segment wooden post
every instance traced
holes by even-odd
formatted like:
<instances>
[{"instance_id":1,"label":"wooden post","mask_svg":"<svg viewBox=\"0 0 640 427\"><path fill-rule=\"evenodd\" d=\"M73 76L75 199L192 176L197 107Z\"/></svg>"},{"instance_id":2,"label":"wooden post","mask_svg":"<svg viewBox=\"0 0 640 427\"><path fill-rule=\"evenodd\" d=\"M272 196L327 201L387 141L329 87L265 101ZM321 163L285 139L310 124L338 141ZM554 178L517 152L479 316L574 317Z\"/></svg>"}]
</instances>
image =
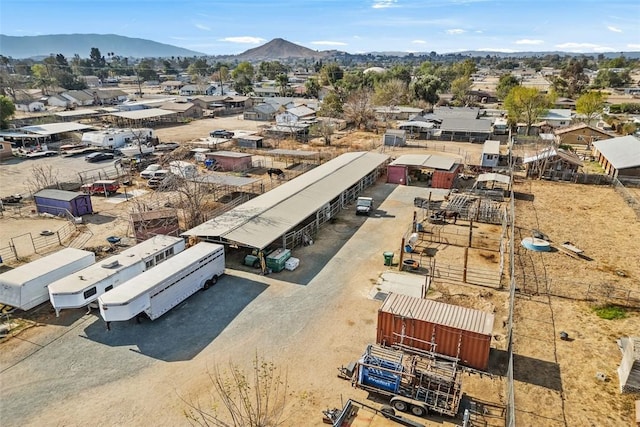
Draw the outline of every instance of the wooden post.
<instances>
[{"instance_id":1,"label":"wooden post","mask_svg":"<svg viewBox=\"0 0 640 427\"><path fill-rule=\"evenodd\" d=\"M468 247L471 247L472 245L473 224L473 220L470 220L469 225L469 232Z\"/></svg>"},{"instance_id":2,"label":"wooden post","mask_svg":"<svg viewBox=\"0 0 640 427\"><path fill-rule=\"evenodd\" d=\"M467 283L467 273L468 253L468 248L465 248L464 255L463 274L463 283Z\"/></svg>"},{"instance_id":3,"label":"wooden post","mask_svg":"<svg viewBox=\"0 0 640 427\"><path fill-rule=\"evenodd\" d=\"M402 271L403 259L405 243L405 239L403 236L400 250L399 261L399 265L398 270L401 271Z\"/></svg>"}]
</instances>

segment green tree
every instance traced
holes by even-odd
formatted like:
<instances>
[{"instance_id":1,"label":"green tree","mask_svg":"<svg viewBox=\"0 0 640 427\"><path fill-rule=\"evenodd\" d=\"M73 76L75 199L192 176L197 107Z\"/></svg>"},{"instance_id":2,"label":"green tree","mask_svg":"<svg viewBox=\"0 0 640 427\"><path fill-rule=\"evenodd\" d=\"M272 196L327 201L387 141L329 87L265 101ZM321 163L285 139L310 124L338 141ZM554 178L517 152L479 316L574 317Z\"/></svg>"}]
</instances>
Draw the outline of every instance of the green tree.
<instances>
[{"instance_id":1,"label":"green tree","mask_svg":"<svg viewBox=\"0 0 640 427\"><path fill-rule=\"evenodd\" d=\"M386 74L386 78L389 80L396 79L403 81L405 85L409 85L411 81L412 77L411 69L408 65L404 64L397 64L392 67Z\"/></svg>"},{"instance_id":2,"label":"green tree","mask_svg":"<svg viewBox=\"0 0 640 427\"><path fill-rule=\"evenodd\" d=\"M321 70L320 73L321 84L326 85L330 85L335 86L337 82L341 80L344 76L344 72L340 66L336 63L330 63L324 65Z\"/></svg>"},{"instance_id":3,"label":"green tree","mask_svg":"<svg viewBox=\"0 0 640 427\"><path fill-rule=\"evenodd\" d=\"M238 64L234 69L231 74L233 79L237 79L243 76L248 78L252 82L255 74L255 70L253 66L250 62L244 61Z\"/></svg>"},{"instance_id":4,"label":"green tree","mask_svg":"<svg viewBox=\"0 0 640 427\"><path fill-rule=\"evenodd\" d=\"M42 90L43 95L48 95L48 89L53 85L53 79L49 72L48 68L43 64L34 64L31 68L34 80L33 82L34 86Z\"/></svg>"},{"instance_id":5,"label":"green tree","mask_svg":"<svg viewBox=\"0 0 640 427\"><path fill-rule=\"evenodd\" d=\"M206 59L202 58L198 58L188 66L187 71L191 77L201 77L209 75L209 66L207 63Z\"/></svg>"},{"instance_id":6,"label":"green tree","mask_svg":"<svg viewBox=\"0 0 640 427\"><path fill-rule=\"evenodd\" d=\"M9 119L14 115L16 111L15 106L11 99L4 95L0 95L0 129L7 129L9 125Z\"/></svg>"},{"instance_id":7,"label":"green tree","mask_svg":"<svg viewBox=\"0 0 640 427\"><path fill-rule=\"evenodd\" d=\"M318 98L319 92L321 88L320 84L317 78L313 77L310 77L305 83L305 85L306 95L311 98Z\"/></svg>"},{"instance_id":8,"label":"green tree","mask_svg":"<svg viewBox=\"0 0 640 427\"><path fill-rule=\"evenodd\" d=\"M276 84L278 87L280 92L280 96L286 96L289 90L289 79L287 74L283 73L282 74L278 74L276 77Z\"/></svg>"},{"instance_id":9,"label":"green tree","mask_svg":"<svg viewBox=\"0 0 640 427\"><path fill-rule=\"evenodd\" d=\"M438 92L443 84L437 76L426 74L428 75L422 75L410 85L410 92L412 97L417 100L423 101L433 106L438 102L439 98Z\"/></svg>"},{"instance_id":10,"label":"green tree","mask_svg":"<svg viewBox=\"0 0 640 427\"><path fill-rule=\"evenodd\" d=\"M566 89L562 93L559 89L557 92L564 96L570 97L571 98L580 95L588 87L589 80L584 71L583 63L577 59L571 59L563 68L560 74L560 78L565 82Z\"/></svg>"},{"instance_id":11,"label":"green tree","mask_svg":"<svg viewBox=\"0 0 640 427\"><path fill-rule=\"evenodd\" d=\"M630 84L631 80L629 70L625 70L621 72L617 72L613 70L609 69L603 69L599 70L593 83L592 87L597 88L617 88L626 86Z\"/></svg>"},{"instance_id":12,"label":"green tree","mask_svg":"<svg viewBox=\"0 0 640 427\"><path fill-rule=\"evenodd\" d=\"M259 69L259 73L263 76L270 80L274 80L278 74L286 74L288 70L287 71L287 67L278 61L265 61L260 63Z\"/></svg>"},{"instance_id":13,"label":"green tree","mask_svg":"<svg viewBox=\"0 0 640 427\"><path fill-rule=\"evenodd\" d=\"M499 99L504 100L509 93L513 87L521 85L519 81L516 77L509 73L502 75L499 79L499 81L496 87L496 92Z\"/></svg>"},{"instance_id":14,"label":"green tree","mask_svg":"<svg viewBox=\"0 0 640 427\"><path fill-rule=\"evenodd\" d=\"M343 113L343 101L339 93L336 90L332 90L323 98L321 106L319 110L319 116L337 118L341 117Z\"/></svg>"},{"instance_id":15,"label":"green tree","mask_svg":"<svg viewBox=\"0 0 640 427\"><path fill-rule=\"evenodd\" d=\"M253 90L252 81L245 75L241 75L234 79L233 87L235 91L241 94L246 95L250 94Z\"/></svg>"},{"instance_id":16,"label":"green tree","mask_svg":"<svg viewBox=\"0 0 640 427\"><path fill-rule=\"evenodd\" d=\"M158 74L153 66L155 65L153 60L146 58L139 62L136 68L136 72L141 82L151 80L158 80Z\"/></svg>"},{"instance_id":17,"label":"green tree","mask_svg":"<svg viewBox=\"0 0 640 427\"><path fill-rule=\"evenodd\" d=\"M590 91L580 96L576 102L576 111L585 117L586 124L589 124L601 113L604 106L604 101L605 99L603 93L599 91Z\"/></svg>"},{"instance_id":18,"label":"green tree","mask_svg":"<svg viewBox=\"0 0 640 427\"><path fill-rule=\"evenodd\" d=\"M469 95L471 89L473 84L469 76L465 75L457 78L452 82L451 87L451 91L453 95L453 100L459 105L464 106L469 105L471 101Z\"/></svg>"},{"instance_id":19,"label":"green tree","mask_svg":"<svg viewBox=\"0 0 640 427\"><path fill-rule=\"evenodd\" d=\"M526 135L529 135L532 125L552 104L551 100L546 96L536 89L522 86L515 86L508 94L504 101L504 106L508 112L509 119L513 122L517 122L522 121L526 123Z\"/></svg>"},{"instance_id":20,"label":"green tree","mask_svg":"<svg viewBox=\"0 0 640 427\"><path fill-rule=\"evenodd\" d=\"M409 95L407 83L400 79L395 78L390 80L384 81L376 85L373 96L372 101L375 105L380 105L394 107L400 105L404 105L408 104Z\"/></svg>"}]
</instances>

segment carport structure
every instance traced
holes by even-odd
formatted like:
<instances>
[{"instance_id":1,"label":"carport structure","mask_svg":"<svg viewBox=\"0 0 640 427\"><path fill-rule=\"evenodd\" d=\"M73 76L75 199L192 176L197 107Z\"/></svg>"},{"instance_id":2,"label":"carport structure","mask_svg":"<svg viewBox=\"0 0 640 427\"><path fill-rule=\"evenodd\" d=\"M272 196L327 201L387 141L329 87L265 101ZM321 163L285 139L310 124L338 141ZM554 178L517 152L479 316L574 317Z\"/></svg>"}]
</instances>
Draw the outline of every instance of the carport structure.
<instances>
[{"instance_id":1,"label":"carport structure","mask_svg":"<svg viewBox=\"0 0 640 427\"><path fill-rule=\"evenodd\" d=\"M113 113L106 116L110 121L121 127L149 127L153 124L158 123L173 123L177 122L177 113L174 111L165 110L158 108L149 108L147 109L143 109Z\"/></svg>"},{"instance_id":2,"label":"carport structure","mask_svg":"<svg viewBox=\"0 0 640 427\"><path fill-rule=\"evenodd\" d=\"M375 183L378 177L384 172L389 156L377 153L365 152L354 152L344 154L219 216L185 232L182 236L194 236L206 241L262 250L280 239L279 246L285 248L292 248L303 242L303 236L314 236L321 225L328 221L355 199L367 187Z\"/></svg>"}]
</instances>

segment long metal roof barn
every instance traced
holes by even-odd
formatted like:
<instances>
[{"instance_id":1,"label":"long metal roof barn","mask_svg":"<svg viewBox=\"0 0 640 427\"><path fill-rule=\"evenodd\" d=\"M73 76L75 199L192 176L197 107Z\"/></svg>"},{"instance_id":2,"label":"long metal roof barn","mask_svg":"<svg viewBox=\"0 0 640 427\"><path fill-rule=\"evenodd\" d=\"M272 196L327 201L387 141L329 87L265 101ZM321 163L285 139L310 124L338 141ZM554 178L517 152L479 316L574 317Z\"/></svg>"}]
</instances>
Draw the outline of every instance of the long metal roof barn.
<instances>
[{"instance_id":1,"label":"long metal roof barn","mask_svg":"<svg viewBox=\"0 0 640 427\"><path fill-rule=\"evenodd\" d=\"M130 111L115 113L110 114L113 116L129 119L135 120L140 119L146 119L155 117L159 117L169 115L176 114L176 112L162 109L158 108L150 108L148 109L134 110Z\"/></svg>"},{"instance_id":2,"label":"long metal roof barn","mask_svg":"<svg viewBox=\"0 0 640 427\"><path fill-rule=\"evenodd\" d=\"M354 152L344 154L284 184L186 232L182 235L213 239L222 238L240 245L256 248L264 248L362 179L366 175L382 165L388 160L389 156L371 152Z\"/></svg>"},{"instance_id":3,"label":"long metal roof barn","mask_svg":"<svg viewBox=\"0 0 640 427\"><path fill-rule=\"evenodd\" d=\"M67 123L55 123L38 125L26 126L20 128L21 130L32 133L40 135L52 135L62 133L77 131L92 128L92 126L78 123L74 122L69 122Z\"/></svg>"}]
</instances>

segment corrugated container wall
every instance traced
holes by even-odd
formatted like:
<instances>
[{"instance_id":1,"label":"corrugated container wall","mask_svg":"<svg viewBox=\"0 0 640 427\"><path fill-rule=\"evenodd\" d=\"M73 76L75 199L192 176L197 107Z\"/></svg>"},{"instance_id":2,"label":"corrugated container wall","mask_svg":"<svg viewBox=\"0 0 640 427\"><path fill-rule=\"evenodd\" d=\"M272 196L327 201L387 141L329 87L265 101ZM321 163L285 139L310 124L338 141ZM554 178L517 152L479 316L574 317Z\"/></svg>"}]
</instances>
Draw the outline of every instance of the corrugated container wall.
<instances>
[{"instance_id":1,"label":"corrugated container wall","mask_svg":"<svg viewBox=\"0 0 640 427\"><path fill-rule=\"evenodd\" d=\"M436 343L435 352L452 357L458 357L463 365L482 370L486 370L488 366L493 323L494 318L493 314L429 300L425 300L398 294L390 294L387 298L378 312L377 343L383 345L389 346L400 343L414 348L431 351L431 342ZM475 329L464 325L471 325L474 321L481 324L481 333L469 329Z\"/></svg>"}]
</instances>

